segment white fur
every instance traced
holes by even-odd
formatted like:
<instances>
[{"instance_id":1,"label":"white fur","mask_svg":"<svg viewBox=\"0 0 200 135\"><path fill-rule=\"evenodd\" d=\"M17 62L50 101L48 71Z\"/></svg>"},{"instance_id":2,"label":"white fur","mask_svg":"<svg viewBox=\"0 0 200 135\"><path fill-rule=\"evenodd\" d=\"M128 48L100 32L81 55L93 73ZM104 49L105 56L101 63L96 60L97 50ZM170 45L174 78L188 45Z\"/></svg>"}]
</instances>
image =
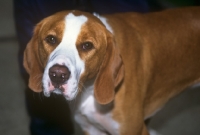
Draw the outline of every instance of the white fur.
<instances>
[{"instance_id":1,"label":"white fur","mask_svg":"<svg viewBox=\"0 0 200 135\"><path fill-rule=\"evenodd\" d=\"M49 68L56 64L64 65L67 66L71 74L69 79L63 86L65 89L63 93L63 94L67 100L71 100L75 98L78 92L78 87L79 79L81 75L84 71L84 66L85 68L84 62L81 60L75 45L76 41L81 29L81 27L87 20L88 19L84 16L75 16L71 13L65 17L65 27L63 37L61 42L57 47L51 54L49 57L49 60L45 69L43 78L43 82L44 92L45 96L50 96L50 93L54 90L51 90L49 84L50 86L51 82L48 74L49 70ZM59 93L57 90L53 92Z\"/></svg>"},{"instance_id":2,"label":"white fur","mask_svg":"<svg viewBox=\"0 0 200 135\"><path fill-rule=\"evenodd\" d=\"M104 106L102 107L96 102L94 97L93 90L94 89L93 86L88 86L90 87L87 87L85 92L83 92L79 100L79 104L77 109L75 113L75 119L80 126L81 126L83 130L87 131L89 134L94 135L104 135L108 134L105 132L108 132L113 135L119 135L119 123L114 120L113 121L112 115L109 111L105 113L102 113ZM101 111L99 110L100 108L101 110Z\"/></svg>"},{"instance_id":3,"label":"white fur","mask_svg":"<svg viewBox=\"0 0 200 135\"><path fill-rule=\"evenodd\" d=\"M101 16L98 14L97 13L93 13L93 15L100 19L102 23L106 26L107 30L109 30L112 34L113 32L113 31L111 27L108 23L106 18Z\"/></svg>"},{"instance_id":4,"label":"white fur","mask_svg":"<svg viewBox=\"0 0 200 135\"><path fill-rule=\"evenodd\" d=\"M103 17L99 17L99 18L106 27L112 34L113 32L113 31L111 27L107 22L107 19Z\"/></svg>"}]
</instances>

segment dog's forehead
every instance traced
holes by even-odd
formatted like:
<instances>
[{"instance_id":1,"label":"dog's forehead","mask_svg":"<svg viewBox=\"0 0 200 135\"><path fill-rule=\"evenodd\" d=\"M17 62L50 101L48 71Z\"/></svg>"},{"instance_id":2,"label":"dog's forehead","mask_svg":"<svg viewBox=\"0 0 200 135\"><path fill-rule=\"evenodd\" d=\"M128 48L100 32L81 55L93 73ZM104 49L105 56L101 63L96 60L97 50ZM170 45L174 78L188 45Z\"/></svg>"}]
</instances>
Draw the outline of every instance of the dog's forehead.
<instances>
[{"instance_id":1,"label":"dog's forehead","mask_svg":"<svg viewBox=\"0 0 200 135\"><path fill-rule=\"evenodd\" d=\"M75 42L81 30L81 28L83 25L84 24L87 22L88 18L85 16L84 15L76 16L72 13L69 13L69 14L65 16L65 26L63 38L62 40L65 41L66 39L69 43L69 41L71 42ZM68 38L65 38L66 37Z\"/></svg>"},{"instance_id":2,"label":"dog's forehead","mask_svg":"<svg viewBox=\"0 0 200 135\"><path fill-rule=\"evenodd\" d=\"M63 40L64 34L65 32L69 32L69 30L71 34L68 35L68 37L78 34L77 33L78 30L80 34L83 29L85 30L89 30L91 34L91 32L96 33L97 27L99 32L101 30L98 26L104 27L104 22L103 24L102 20L91 14L90 13L82 12L74 10L75 11L65 11L59 12L51 16L46 18L42 21L40 22L38 26L42 26L40 28L40 33L43 35L40 37L45 38L47 34L48 35L53 35L58 37L60 39L58 40Z\"/></svg>"},{"instance_id":3,"label":"dog's forehead","mask_svg":"<svg viewBox=\"0 0 200 135\"><path fill-rule=\"evenodd\" d=\"M62 40L68 47L76 45L87 40L91 41L91 39L96 39L97 37L99 41L100 40L102 36L103 39L105 35L105 29L103 28L104 26L100 20L91 14L83 12L78 12L79 14L72 12L70 13L68 13L64 18L64 26Z\"/></svg>"}]
</instances>

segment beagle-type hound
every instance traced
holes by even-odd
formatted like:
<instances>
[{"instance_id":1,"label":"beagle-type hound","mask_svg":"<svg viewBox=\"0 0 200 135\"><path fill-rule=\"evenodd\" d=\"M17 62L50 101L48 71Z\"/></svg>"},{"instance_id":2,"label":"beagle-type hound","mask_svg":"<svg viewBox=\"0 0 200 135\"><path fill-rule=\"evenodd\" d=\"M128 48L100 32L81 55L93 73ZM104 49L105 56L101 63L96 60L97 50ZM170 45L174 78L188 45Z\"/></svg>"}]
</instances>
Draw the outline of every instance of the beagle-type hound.
<instances>
[{"instance_id":1,"label":"beagle-type hound","mask_svg":"<svg viewBox=\"0 0 200 135\"><path fill-rule=\"evenodd\" d=\"M79 11L64 11L55 14L42 20L35 28L33 37L28 44L24 54L24 65L30 76L29 81L29 86L33 91L38 92L43 91L45 96L50 96L51 93L61 94L68 100L76 100L75 120L79 123L85 133L92 135L103 135L107 134L116 135L149 135L144 120L150 117L171 98L178 94L186 88L200 81L200 7L188 7L190 8L172 9L160 12L149 13L143 14L130 12L101 16Z\"/></svg>"}]
</instances>

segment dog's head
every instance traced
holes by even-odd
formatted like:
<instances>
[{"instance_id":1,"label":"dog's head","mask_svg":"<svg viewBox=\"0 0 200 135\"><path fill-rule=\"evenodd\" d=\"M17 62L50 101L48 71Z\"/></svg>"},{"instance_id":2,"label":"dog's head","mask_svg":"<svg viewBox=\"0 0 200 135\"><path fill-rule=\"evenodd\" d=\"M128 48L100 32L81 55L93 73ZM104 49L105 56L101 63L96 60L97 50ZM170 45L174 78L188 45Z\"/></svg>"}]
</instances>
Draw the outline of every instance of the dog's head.
<instances>
[{"instance_id":1,"label":"dog's head","mask_svg":"<svg viewBox=\"0 0 200 135\"><path fill-rule=\"evenodd\" d=\"M110 33L99 19L91 14L77 11L70 12L66 11L64 12L60 12L42 20L36 27L34 31L34 34L31 40L28 44L24 54L24 65L30 76L29 81L29 87L36 92L40 92L43 90L45 95L49 96L51 92L63 94L67 100L73 100L80 90L84 89L85 82L94 80L94 94L97 101L101 104L105 104L110 102L113 100L116 88L122 80L124 75L123 66L119 51L114 42L113 35Z\"/></svg>"}]
</instances>

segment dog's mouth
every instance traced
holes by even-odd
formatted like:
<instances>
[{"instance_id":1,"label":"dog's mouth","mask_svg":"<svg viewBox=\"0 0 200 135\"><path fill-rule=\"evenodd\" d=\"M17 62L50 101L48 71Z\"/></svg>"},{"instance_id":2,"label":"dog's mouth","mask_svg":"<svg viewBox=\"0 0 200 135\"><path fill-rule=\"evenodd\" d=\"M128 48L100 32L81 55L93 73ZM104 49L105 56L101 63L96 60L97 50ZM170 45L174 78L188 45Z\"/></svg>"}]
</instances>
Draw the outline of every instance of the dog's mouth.
<instances>
[{"instance_id":1,"label":"dog's mouth","mask_svg":"<svg viewBox=\"0 0 200 135\"><path fill-rule=\"evenodd\" d=\"M54 72L50 72L52 71L50 67L49 72L48 76L47 74L43 75L46 76L47 79L44 81L43 82L44 90L44 94L46 97L50 97L51 93L53 93L57 94L62 95L68 100L73 100L76 96L78 93L78 86L77 79L75 79L71 73L68 73L67 77L66 78L66 73L65 71L63 75L63 71L64 70L60 71L56 69L56 72L60 72L55 75L55 73ZM55 68L54 65L53 67Z\"/></svg>"},{"instance_id":2,"label":"dog's mouth","mask_svg":"<svg viewBox=\"0 0 200 135\"><path fill-rule=\"evenodd\" d=\"M64 91L65 93L65 85L67 85L67 83L61 84L56 84L52 82L50 82L49 85L49 91L55 93L59 94L63 94Z\"/></svg>"},{"instance_id":3,"label":"dog's mouth","mask_svg":"<svg viewBox=\"0 0 200 135\"><path fill-rule=\"evenodd\" d=\"M51 92L58 94L63 94L63 90L58 88L55 89Z\"/></svg>"},{"instance_id":4,"label":"dog's mouth","mask_svg":"<svg viewBox=\"0 0 200 135\"><path fill-rule=\"evenodd\" d=\"M62 95L68 100L73 100L76 96L78 92L78 90L76 86L74 86L74 87L69 84L66 83L62 85L59 85L59 87L54 87L54 84L53 86L51 81L49 86L48 89L44 90L44 95L48 97L52 94L50 93L54 93L57 94Z\"/></svg>"}]
</instances>

